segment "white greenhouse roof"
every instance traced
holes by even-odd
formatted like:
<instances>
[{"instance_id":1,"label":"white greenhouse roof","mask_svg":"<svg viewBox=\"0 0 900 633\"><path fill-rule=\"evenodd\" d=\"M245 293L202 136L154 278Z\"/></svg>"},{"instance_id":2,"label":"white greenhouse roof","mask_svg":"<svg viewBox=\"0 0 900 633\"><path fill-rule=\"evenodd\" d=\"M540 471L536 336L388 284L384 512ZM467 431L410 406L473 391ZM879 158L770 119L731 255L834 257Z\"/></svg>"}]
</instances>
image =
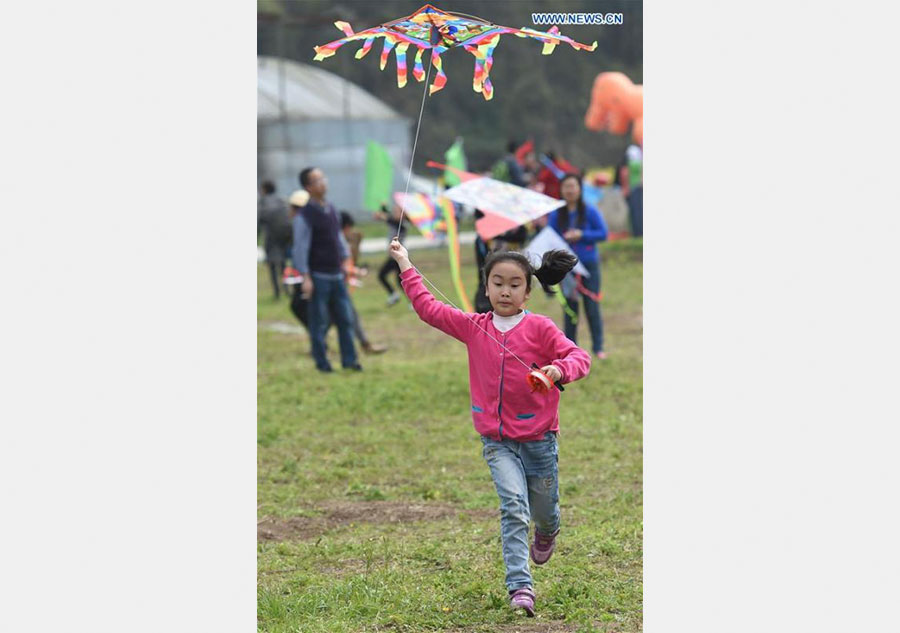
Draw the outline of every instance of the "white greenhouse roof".
<instances>
[{"instance_id":1,"label":"white greenhouse roof","mask_svg":"<svg viewBox=\"0 0 900 633\"><path fill-rule=\"evenodd\" d=\"M274 57L258 56L258 98L257 115L258 121L270 121L280 119L279 97L280 79L280 67L283 63L284 81L284 101L287 119L294 120L345 119L345 102L347 119L402 119L401 115L371 94L354 84L330 72L314 66Z\"/></svg>"}]
</instances>

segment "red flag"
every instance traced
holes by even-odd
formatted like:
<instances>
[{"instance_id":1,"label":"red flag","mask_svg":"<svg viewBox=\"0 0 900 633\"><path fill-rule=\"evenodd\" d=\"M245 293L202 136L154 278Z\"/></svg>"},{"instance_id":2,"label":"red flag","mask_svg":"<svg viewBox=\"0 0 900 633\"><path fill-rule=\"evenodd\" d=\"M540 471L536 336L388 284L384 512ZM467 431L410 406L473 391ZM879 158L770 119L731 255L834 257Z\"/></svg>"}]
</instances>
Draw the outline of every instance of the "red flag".
<instances>
[{"instance_id":1,"label":"red flag","mask_svg":"<svg viewBox=\"0 0 900 633\"><path fill-rule=\"evenodd\" d=\"M529 139L529 140L521 145L516 151L514 155L517 162L523 166L525 157L528 153L532 152L534 148L533 140Z\"/></svg>"}]
</instances>

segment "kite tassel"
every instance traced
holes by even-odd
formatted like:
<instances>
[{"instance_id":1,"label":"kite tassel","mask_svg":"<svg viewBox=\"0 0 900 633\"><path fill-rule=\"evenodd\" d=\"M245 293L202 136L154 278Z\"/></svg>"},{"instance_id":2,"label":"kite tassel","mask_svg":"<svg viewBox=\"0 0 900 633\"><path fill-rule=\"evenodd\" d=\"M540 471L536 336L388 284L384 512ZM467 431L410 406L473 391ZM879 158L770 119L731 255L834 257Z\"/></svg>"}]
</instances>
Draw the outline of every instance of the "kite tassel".
<instances>
[{"instance_id":1,"label":"kite tassel","mask_svg":"<svg viewBox=\"0 0 900 633\"><path fill-rule=\"evenodd\" d=\"M360 59L367 55L373 45L374 41L374 37L368 37L365 41L362 47L356 52L355 57L356 59Z\"/></svg>"},{"instance_id":2,"label":"kite tassel","mask_svg":"<svg viewBox=\"0 0 900 633\"><path fill-rule=\"evenodd\" d=\"M424 80L425 74L422 63L422 56L425 49L423 48L418 48L414 61L413 76L417 82L421 82Z\"/></svg>"},{"instance_id":3,"label":"kite tassel","mask_svg":"<svg viewBox=\"0 0 900 633\"><path fill-rule=\"evenodd\" d=\"M437 70L436 76L429 90L429 94L432 94L443 89L446 84L447 78L442 68L440 54L437 49L433 49L431 58L432 64Z\"/></svg>"},{"instance_id":4,"label":"kite tassel","mask_svg":"<svg viewBox=\"0 0 900 633\"><path fill-rule=\"evenodd\" d=\"M398 87L402 88L406 85L407 81L406 51L409 47L409 43L403 42L396 46L395 52L397 67L397 79Z\"/></svg>"},{"instance_id":5,"label":"kite tassel","mask_svg":"<svg viewBox=\"0 0 900 633\"><path fill-rule=\"evenodd\" d=\"M389 55L391 51L395 46L396 42L392 40L385 36L384 41L384 46L381 54L380 63L380 70L384 70L386 66Z\"/></svg>"},{"instance_id":6,"label":"kite tassel","mask_svg":"<svg viewBox=\"0 0 900 633\"><path fill-rule=\"evenodd\" d=\"M337 47L327 45L313 47L316 53L314 60L317 61L321 61L325 59L334 55Z\"/></svg>"},{"instance_id":7,"label":"kite tassel","mask_svg":"<svg viewBox=\"0 0 900 633\"><path fill-rule=\"evenodd\" d=\"M351 26L348 22L342 21L337 21L333 24L337 29L342 31L345 35L349 37L355 34Z\"/></svg>"},{"instance_id":8,"label":"kite tassel","mask_svg":"<svg viewBox=\"0 0 900 633\"><path fill-rule=\"evenodd\" d=\"M493 87L490 79L486 77L483 83L482 88L482 93L485 100L488 101L493 98Z\"/></svg>"}]
</instances>

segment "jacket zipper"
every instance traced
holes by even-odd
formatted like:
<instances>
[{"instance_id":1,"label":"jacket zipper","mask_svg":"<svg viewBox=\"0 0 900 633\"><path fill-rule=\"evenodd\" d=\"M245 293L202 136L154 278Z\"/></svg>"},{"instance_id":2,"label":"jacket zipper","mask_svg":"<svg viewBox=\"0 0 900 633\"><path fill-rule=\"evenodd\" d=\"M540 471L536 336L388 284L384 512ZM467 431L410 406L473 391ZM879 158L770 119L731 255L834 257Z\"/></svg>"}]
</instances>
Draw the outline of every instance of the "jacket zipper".
<instances>
[{"instance_id":1,"label":"jacket zipper","mask_svg":"<svg viewBox=\"0 0 900 633\"><path fill-rule=\"evenodd\" d=\"M503 344L504 350L501 354L502 358L501 367L500 389L498 407L498 418L499 422L498 433L501 441L503 440L502 431L502 400L505 363L506 333L503 333Z\"/></svg>"}]
</instances>

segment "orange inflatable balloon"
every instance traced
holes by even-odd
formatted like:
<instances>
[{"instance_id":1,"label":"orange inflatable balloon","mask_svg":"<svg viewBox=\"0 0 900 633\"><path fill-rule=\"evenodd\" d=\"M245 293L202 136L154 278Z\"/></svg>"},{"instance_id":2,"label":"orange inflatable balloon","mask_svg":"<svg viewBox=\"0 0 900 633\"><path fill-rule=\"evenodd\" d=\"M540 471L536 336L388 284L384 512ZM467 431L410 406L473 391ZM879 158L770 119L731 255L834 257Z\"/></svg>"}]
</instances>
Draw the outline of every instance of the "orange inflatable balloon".
<instances>
[{"instance_id":1,"label":"orange inflatable balloon","mask_svg":"<svg viewBox=\"0 0 900 633\"><path fill-rule=\"evenodd\" d=\"M619 72L603 72L596 77L592 90L591 102L585 117L586 128L598 131L605 130L615 134L626 134L629 124L633 124L632 135L635 142L642 145L642 116L643 105L642 86L636 85L625 75Z\"/></svg>"}]
</instances>

